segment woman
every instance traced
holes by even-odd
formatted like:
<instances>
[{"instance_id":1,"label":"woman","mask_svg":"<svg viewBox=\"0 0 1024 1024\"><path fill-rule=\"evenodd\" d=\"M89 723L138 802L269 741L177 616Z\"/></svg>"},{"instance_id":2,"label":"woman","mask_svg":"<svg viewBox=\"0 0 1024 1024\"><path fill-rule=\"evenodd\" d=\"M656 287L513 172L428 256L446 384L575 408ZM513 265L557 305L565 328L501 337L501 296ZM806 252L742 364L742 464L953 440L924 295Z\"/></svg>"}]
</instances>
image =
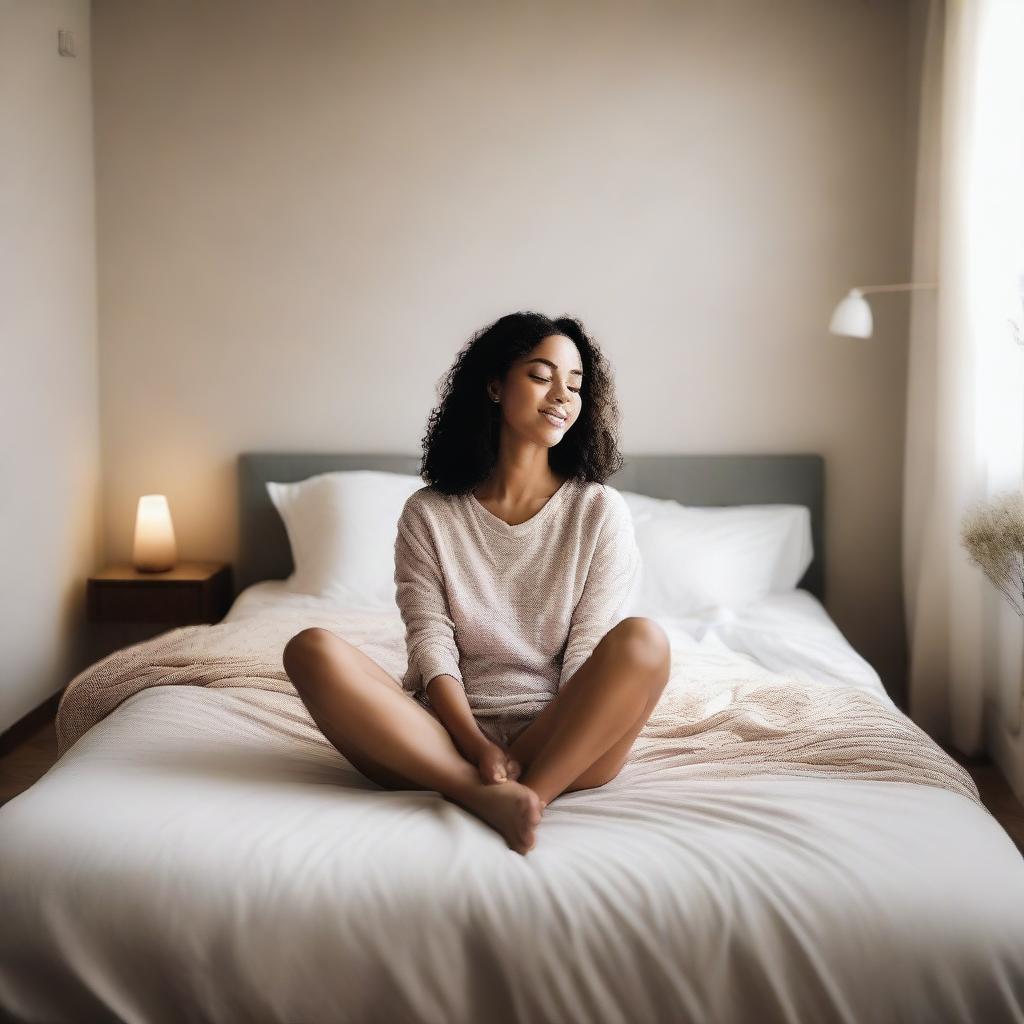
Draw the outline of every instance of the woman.
<instances>
[{"instance_id":1,"label":"woman","mask_svg":"<svg viewBox=\"0 0 1024 1024\"><path fill-rule=\"evenodd\" d=\"M523 854L532 848L544 807L563 792L602 786L617 775L664 689L670 670L669 642L663 629L648 617L621 617L642 571L629 511L620 493L603 482L622 465L614 430L618 416L608 364L579 321L527 312L506 315L482 331L459 353L428 423L422 476L430 483L409 496L399 520L395 549L396 598L405 626L409 663L401 688L369 656L326 629L309 628L292 637L284 649L284 666L311 715L328 739L364 774L384 788L436 790L500 831L510 848Z\"/></svg>"}]
</instances>

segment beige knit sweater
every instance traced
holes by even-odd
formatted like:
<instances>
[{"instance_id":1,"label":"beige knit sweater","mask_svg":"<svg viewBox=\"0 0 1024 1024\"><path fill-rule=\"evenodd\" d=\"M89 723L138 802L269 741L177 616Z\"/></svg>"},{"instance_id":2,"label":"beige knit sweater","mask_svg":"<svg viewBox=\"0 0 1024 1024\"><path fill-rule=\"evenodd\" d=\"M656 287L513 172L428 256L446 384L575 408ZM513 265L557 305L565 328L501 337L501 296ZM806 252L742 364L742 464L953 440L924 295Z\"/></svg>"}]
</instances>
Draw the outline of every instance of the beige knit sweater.
<instances>
[{"instance_id":1,"label":"beige knit sweater","mask_svg":"<svg viewBox=\"0 0 1024 1024\"><path fill-rule=\"evenodd\" d=\"M620 492L605 484L567 480L530 520L511 526L485 508L474 495L446 495L426 485L408 497L399 519L395 550L396 599L405 625L408 666L401 685L428 707L424 686L438 674L448 674L462 681L475 718L518 722L536 717L591 654L608 629L627 616L643 571L629 510Z\"/></svg>"}]
</instances>

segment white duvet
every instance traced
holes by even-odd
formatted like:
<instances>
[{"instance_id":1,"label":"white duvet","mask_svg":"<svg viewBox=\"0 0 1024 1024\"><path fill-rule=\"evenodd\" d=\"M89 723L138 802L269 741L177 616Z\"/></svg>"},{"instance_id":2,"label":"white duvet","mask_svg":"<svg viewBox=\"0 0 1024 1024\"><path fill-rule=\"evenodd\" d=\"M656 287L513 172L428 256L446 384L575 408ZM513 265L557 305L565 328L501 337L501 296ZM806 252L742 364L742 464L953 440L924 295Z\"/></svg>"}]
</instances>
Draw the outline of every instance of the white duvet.
<instances>
[{"instance_id":1,"label":"white duvet","mask_svg":"<svg viewBox=\"0 0 1024 1024\"><path fill-rule=\"evenodd\" d=\"M939 785L795 774L701 778L696 770L652 771L650 761L599 790L565 794L548 807L529 856L512 853L497 833L436 793L383 791L356 772L332 746L312 738L304 708L282 714L279 694L241 687L156 685L132 695L89 729L38 783L0 809L0 1012L31 1021L403 1021L842 1022L1024 1021L1024 861L1002 829L974 799ZM817 601L801 591L697 619L661 620L673 642L673 684L700 685L706 721L716 721L735 692L722 683L741 669L767 681L774 673L841 693L863 692L891 706L874 671L846 642ZM321 614L322 603L263 582L239 595L228 622Z\"/></svg>"}]
</instances>

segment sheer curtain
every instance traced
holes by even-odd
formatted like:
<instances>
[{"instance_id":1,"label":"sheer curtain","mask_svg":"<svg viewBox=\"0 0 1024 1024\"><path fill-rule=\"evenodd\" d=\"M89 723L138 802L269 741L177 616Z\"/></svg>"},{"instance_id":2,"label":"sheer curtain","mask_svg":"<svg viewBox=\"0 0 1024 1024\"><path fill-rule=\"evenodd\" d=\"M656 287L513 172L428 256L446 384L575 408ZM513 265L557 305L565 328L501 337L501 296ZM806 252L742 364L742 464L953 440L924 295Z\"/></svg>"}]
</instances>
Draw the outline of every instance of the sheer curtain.
<instances>
[{"instance_id":1,"label":"sheer curtain","mask_svg":"<svg viewBox=\"0 0 1024 1024\"><path fill-rule=\"evenodd\" d=\"M1005 732L1023 742L1021 720L1024 623L967 556L960 543L960 522L971 503L1024 485L1024 350L1015 341L1013 322L1022 326L1021 275L1024 265L1024 0L929 0L923 51L912 279L938 282L938 292L912 292L909 354L904 493L904 592L910 665L908 712L936 740L971 755L984 751L992 715Z\"/></svg>"}]
</instances>

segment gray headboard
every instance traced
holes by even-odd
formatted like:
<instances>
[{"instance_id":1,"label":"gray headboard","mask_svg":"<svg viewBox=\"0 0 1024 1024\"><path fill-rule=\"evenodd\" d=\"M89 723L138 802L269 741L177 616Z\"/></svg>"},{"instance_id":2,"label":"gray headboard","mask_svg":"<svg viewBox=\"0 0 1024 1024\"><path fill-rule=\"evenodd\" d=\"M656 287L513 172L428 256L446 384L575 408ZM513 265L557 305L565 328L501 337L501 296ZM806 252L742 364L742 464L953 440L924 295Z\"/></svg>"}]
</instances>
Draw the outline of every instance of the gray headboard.
<instances>
[{"instance_id":1,"label":"gray headboard","mask_svg":"<svg viewBox=\"0 0 1024 1024\"><path fill-rule=\"evenodd\" d=\"M668 454L664 455L624 455L624 467L606 481L616 489L676 500L693 506L718 506L748 504L805 504L810 510L814 558L799 585L824 602L824 458L817 454L733 454L711 455ZM266 481L293 482L328 471L367 469L418 475L422 457L391 454L337 454L290 452L268 453L253 452L238 455L239 521L239 559L234 576L239 591L260 580L286 578L293 570L288 534L265 488Z\"/></svg>"}]
</instances>

